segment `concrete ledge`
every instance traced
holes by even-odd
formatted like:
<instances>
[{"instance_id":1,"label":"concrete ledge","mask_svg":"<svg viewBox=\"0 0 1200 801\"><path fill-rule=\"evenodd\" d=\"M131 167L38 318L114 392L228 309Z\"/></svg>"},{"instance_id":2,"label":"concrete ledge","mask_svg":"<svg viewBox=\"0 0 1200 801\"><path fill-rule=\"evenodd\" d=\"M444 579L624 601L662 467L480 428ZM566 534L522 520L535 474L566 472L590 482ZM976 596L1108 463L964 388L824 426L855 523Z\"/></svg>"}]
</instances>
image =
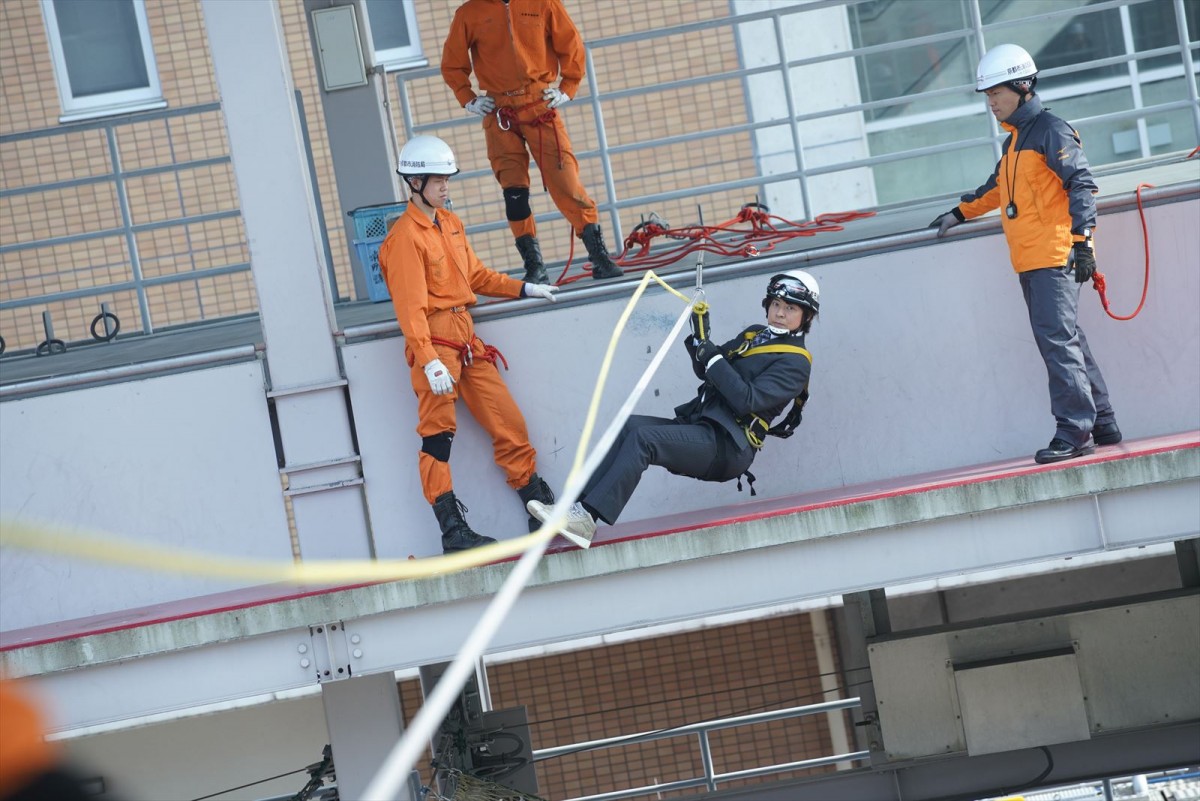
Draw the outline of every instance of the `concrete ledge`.
<instances>
[{"instance_id":1,"label":"concrete ledge","mask_svg":"<svg viewBox=\"0 0 1200 801\"><path fill-rule=\"evenodd\" d=\"M527 589L542 604L555 604L556 588L571 588L560 610L568 619L584 585L591 604L610 596L603 582L669 569L672 581L695 582L689 566L703 566L705 575L716 558L733 563L749 559L802 560L810 567L820 559L857 558L858 549L884 535L889 548L905 558L889 562L889 584L956 572L928 563L929 545L917 533L943 521L992 519L999 513L1029 523L1027 512L1064 502L1098 504L1101 496L1153 489L1177 509L1168 521L1137 531L1102 531L1101 537L1078 537L1077 526L1037 525L1048 548L1034 552L1014 541L1002 562L993 550L960 562L962 570L1124 547L1194 536L1200 527L1200 511L1193 502L1200 486L1200 437L1193 431L1150 448L1148 453L1096 455L1057 466L1000 465L951 471L901 486L861 487L727 508L703 523L665 518L607 530L617 535L585 552L573 548L546 556ZM318 591L306 596L187 616L22 647L21 640L37 642L31 631L5 633L6 647L0 654L0 672L12 676L37 676L301 630L317 623L402 614L409 625L424 616L429 626L451 608L469 617L462 604L480 609L508 576L509 564L500 563L442 577ZM790 600L881 585L860 571L830 569L828 577L790 591ZM569 624L547 628L544 643L570 635ZM538 641L526 631L511 642L529 644ZM575 634L588 634L590 624L580 622ZM978 550L963 535L963 546Z\"/></svg>"}]
</instances>

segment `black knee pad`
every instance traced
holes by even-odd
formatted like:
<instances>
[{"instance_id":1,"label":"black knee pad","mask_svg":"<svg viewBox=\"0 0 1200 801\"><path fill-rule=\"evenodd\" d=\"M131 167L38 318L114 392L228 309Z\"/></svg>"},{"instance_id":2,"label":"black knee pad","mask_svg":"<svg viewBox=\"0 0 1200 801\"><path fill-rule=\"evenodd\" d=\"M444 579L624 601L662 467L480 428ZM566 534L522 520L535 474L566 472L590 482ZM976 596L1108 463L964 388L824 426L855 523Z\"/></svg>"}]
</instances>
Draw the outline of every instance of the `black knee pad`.
<instances>
[{"instance_id":1,"label":"black knee pad","mask_svg":"<svg viewBox=\"0 0 1200 801\"><path fill-rule=\"evenodd\" d=\"M429 436L423 437L421 451L430 455L438 461L447 462L449 458L454 432L448 431Z\"/></svg>"},{"instance_id":2,"label":"black knee pad","mask_svg":"<svg viewBox=\"0 0 1200 801\"><path fill-rule=\"evenodd\" d=\"M515 222L525 220L531 216L531 209L529 201L529 187L512 187L503 189L503 193L507 220Z\"/></svg>"}]
</instances>

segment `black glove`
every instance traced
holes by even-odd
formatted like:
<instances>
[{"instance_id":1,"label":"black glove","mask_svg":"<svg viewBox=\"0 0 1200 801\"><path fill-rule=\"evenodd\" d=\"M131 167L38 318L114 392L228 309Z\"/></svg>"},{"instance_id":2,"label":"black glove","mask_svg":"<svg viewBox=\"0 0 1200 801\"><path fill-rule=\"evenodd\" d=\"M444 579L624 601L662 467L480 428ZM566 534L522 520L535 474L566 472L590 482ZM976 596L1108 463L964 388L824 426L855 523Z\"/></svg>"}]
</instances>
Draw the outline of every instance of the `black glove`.
<instances>
[{"instance_id":1,"label":"black glove","mask_svg":"<svg viewBox=\"0 0 1200 801\"><path fill-rule=\"evenodd\" d=\"M698 301L692 306L691 325L692 333L696 341L701 341L709 339L710 335L710 322L709 307L707 303L703 301Z\"/></svg>"},{"instance_id":2,"label":"black glove","mask_svg":"<svg viewBox=\"0 0 1200 801\"><path fill-rule=\"evenodd\" d=\"M1096 271L1096 263L1093 249L1087 241L1074 242L1072 250L1072 259L1076 282L1081 284L1086 282L1092 278Z\"/></svg>"},{"instance_id":3,"label":"black glove","mask_svg":"<svg viewBox=\"0 0 1200 801\"><path fill-rule=\"evenodd\" d=\"M696 343L694 353L694 359L701 369L705 368L710 360L722 354L720 347L709 340L705 339Z\"/></svg>"},{"instance_id":4,"label":"black glove","mask_svg":"<svg viewBox=\"0 0 1200 801\"><path fill-rule=\"evenodd\" d=\"M929 224L929 228L938 228L938 237L943 237L950 228L960 223L965 221L965 217L957 206L949 211L939 216Z\"/></svg>"}]
</instances>

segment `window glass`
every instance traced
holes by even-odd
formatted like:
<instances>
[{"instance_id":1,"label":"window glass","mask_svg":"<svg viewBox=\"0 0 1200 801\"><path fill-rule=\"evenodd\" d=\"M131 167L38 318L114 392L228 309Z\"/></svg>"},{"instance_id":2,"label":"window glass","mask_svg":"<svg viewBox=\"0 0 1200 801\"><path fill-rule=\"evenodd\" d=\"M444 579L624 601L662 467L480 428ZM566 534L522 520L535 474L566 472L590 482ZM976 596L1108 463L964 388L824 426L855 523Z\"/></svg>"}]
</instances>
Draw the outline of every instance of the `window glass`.
<instances>
[{"instance_id":1,"label":"window glass","mask_svg":"<svg viewBox=\"0 0 1200 801\"><path fill-rule=\"evenodd\" d=\"M366 0L366 10L369 21L372 47L376 62L390 69L423 66L427 63L420 46L414 8L411 0Z\"/></svg>"},{"instance_id":2,"label":"window glass","mask_svg":"<svg viewBox=\"0 0 1200 801\"><path fill-rule=\"evenodd\" d=\"M140 36L132 0L53 0L68 74L73 94L78 97L131 89L145 88L149 83L145 61L140 44Z\"/></svg>"},{"instance_id":3,"label":"window glass","mask_svg":"<svg viewBox=\"0 0 1200 801\"><path fill-rule=\"evenodd\" d=\"M388 50L399 47L408 47L411 43L405 11L403 4L394 0L366 0L370 17L373 43L377 50Z\"/></svg>"},{"instance_id":4,"label":"window glass","mask_svg":"<svg viewBox=\"0 0 1200 801\"><path fill-rule=\"evenodd\" d=\"M1149 3L1130 7L1130 20L1135 48L1139 51L1179 45L1179 38L1174 5L1169 3ZM1190 2L1184 3L1185 15L1189 37L1193 42L1200 38L1200 3ZM1165 55L1139 62L1143 68L1180 65L1179 55Z\"/></svg>"},{"instance_id":5,"label":"window glass","mask_svg":"<svg viewBox=\"0 0 1200 801\"><path fill-rule=\"evenodd\" d=\"M66 121L164 106L146 21L144 0L43 0L42 6L64 113L60 120Z\"/></svg>"},{"instance_id":6,"label":"window glass","mask_svg":"<svg viewBox=\"0 0 1200 801\"><path fill-rule=\"evenodd\" d=\"M1093 13L1037 19L1023 23L1008 25L985 32L985 39L989 48L1005 42L1017 43L1030 52L1040 71L1062 68L1071 70L1070 75L1052 78L1058 86L1067 81L1078 82L1127 74L1127 68L1122 64L1099 67L1082 67L1089 62L1125 54L1119 8ZM1046 12L1044 5L1022 0L1014 0L1004 15L1005 19L1013 20ZM1081 7L1086 4L1075 2Z\"/></svg>"},{"instance_id":7,"label":"window glass","mask_svg":"<svg viewBox=\"0 0 1200 801\"><path fill-rule=\"evenodd\" d=\"M856 58L862 101L868 102L905 96L972 82L976 56L973 35L965 29L969 26L966 5L956 0L908 0L898 3L887 0L871 0L847 8L854 47L867 47L958 31L964 32L962 37L920 44L860 56ZM896 115L908 106L868 110L866 114L867 121ZM962 101L940 99L920 108L925 111Z\"/></svg>"}]
</instances>

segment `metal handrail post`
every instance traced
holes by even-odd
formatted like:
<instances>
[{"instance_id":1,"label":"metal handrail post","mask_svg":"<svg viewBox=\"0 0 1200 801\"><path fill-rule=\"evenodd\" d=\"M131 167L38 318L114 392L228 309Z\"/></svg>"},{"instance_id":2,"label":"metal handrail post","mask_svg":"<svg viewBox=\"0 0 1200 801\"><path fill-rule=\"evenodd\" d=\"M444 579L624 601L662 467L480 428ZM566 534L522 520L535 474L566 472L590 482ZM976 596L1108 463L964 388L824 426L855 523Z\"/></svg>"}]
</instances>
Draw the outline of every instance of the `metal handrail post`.
<instances>
[{"instance_id":1,"label":"metal handrail post","mask_svg":"<svg viewBox=\"0 0 1200 801\"><path fill-rule=\"evenodd\" d=\"M609 210L614 240L619 248L624 241L619 212L616 206L617 196L608 146L598 85L596 80L592 47L585 47L586 74L596 129L598 146L608 200L604 205Z\"/></svg>"},{"instance_id":2,"label":"metal handrail post","mask_svg":"<svg viewBox=\"0 0 1200 801\"><path fill-rule=\"evenodd\" d=\"M1134 110L1141 110L1144 106L1138 63L1136 59L1131 59L1126 64L1127 73L1129 77L1131 94ZM1126 55L1131 55L1135 53L1131 20L1128 6L1123 6L1118 9L1121 26L1123 47ZM1136 118L1135 125L1138 137L1138 150L1140 158L1149 158L1151 154L1148 132L1145 115L1140 115Z\"/></svg>"},{"instance_id":3,"label":"metal handrail post","mask_svg":"<svg viewBox=\"0 0 1200 801\"><path fill-rule=\"evenodd\" d=\"M805 215L810 219L816 216L811 202L805 166L802 143L793 93L789 66L782 29L781 16L775 13L772 18L788 114L792 135L801 192L801 197Z\"/></svg>"},{"instance_id":4,"label":"metal handrail post","mask_svg":"<svg viewBox=\"0 0 1200 801\"><path fill-rule=\"evenodd\" d=\"M1174 0L1174 7L1182 60L1184 67L1184 78L1192 108L1193 117L1197 139L1200 140L1200 95L1198 95L1195 68L1190 49L1190 39L1183 0Z\"/></svg>"},{"instance_id":5,"label":"metal handrail post","mask_svg":"<svg viewBox=\"0 0 1200 801\"><path fill-rule=\"evenodd\" d=\"M715 777L715 772L708 734L708 730L701 730L698 734L704 777L708 790L714 792L717 790L717 783Z\"/></svg>"},{"instance_id":6,"label":"metal handrail post","mask_svg":"<svg viewBox=\"0 0 1200 801\"><path fill-rule=\"evenodd\" d=\"M122 219L122 225L130 258L132 277L137 294L143 332L148 335L154 332L144 285L136 235L133 230L133 225L115 132L114 126L108 124L105 128L111 163Z\"/></svg>"},{"instance_id":7,"label":"metal handrail post","mask_svg":"<svg viewBox=\"0 0 1200 801\"><path fill-rule=\"evenodd\" d=\"M979 0L970 0L969 5L971 16L971 23L975 33L976 42L980 56L986 51L986 46L983 31L982 15L979 5ZM998 122L990 112L986 116L992 137L999 137L1002 133ZM994 139L992 146L994 157L998 163L1003 155L1001 139Z\"/></svg>"},{"instance_id":8,"label":"metal handrail post","mask_svg":"<svg viewBox=\"0 0 1200 801\"><path fill-rule=\"evenodd\" d=\"M414 122L412 112L411 103L407 88L407 82L404 78L402 73L397 73L396 78L398 92L401 108L403 123L405 127L405 135L406 141L412 138L414 134ZM399 159L399 149L397 147L396 158ZM389 124L393 124L390 119L389 113Z\"/></svg>"}]
</instances>

